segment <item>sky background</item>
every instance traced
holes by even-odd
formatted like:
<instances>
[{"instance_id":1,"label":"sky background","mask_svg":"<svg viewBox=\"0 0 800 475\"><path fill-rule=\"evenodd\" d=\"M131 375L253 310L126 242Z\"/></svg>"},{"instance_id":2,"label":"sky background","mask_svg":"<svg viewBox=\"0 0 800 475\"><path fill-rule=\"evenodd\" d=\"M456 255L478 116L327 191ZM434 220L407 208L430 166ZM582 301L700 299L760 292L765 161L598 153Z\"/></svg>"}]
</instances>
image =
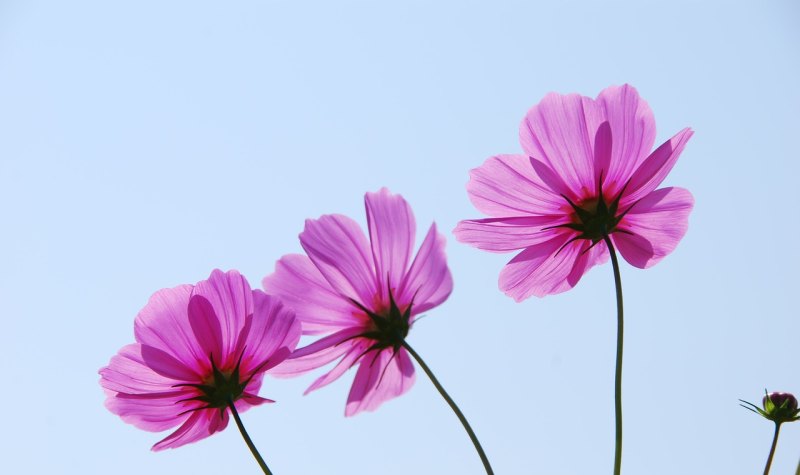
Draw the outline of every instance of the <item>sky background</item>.
<instances>
[{"instance_id":1,"label":"sky background","mask_svg":"<svg viewBox=\"0 0 800 475\"><path fill-rule=\"evenodd\" d=\"M460 219L481 217L466 197L467 172L494 154L519 152L517 126L527 110L550 91L594 96L610 84L631 83L655 111L659 144L687 125L696 132L664 185L688 187L696 199L688 233L672 255L644 272L623 263L626 321L624 377L624 474L753 474L762 471L772 435L772 424L737 406L739 397L759 404L764 389L800 392L798 202L800 107L800 6L796 1L542 2L70 1L0 1L0 344L4 430L0 434L4 473L97 474L260 473L234 427L192 445L156 454L148 448L163 437L128 426L104 408L97 372L124 345L133 341L133 319L155 290L205 279L213 268L241 270L255 288L283 254L301 250L297 238L305 219L341 212L364 224L363 194L385 186L404 196L416 212L419 239L434 219L448 237L447 253L455 284L451 298L416 325L408 338L468 416L498 474L591 474L612 472L614 440L613 397L615 306L611 264L592 269L572 292L516 304L497 289L497 274L511 256L486 253L456 242L450 231ZM276 475L484 473L479 460L457 420L421 371L412 391L372 412L344 419L344 406L353 371L332 385L303 398L302 393L319 372L291 380L267 379L260 394L279 402L244 413L243 421ZM800 456L800 423L784 425L772 474L792 474Z\"/></svg>"}]
</instances>

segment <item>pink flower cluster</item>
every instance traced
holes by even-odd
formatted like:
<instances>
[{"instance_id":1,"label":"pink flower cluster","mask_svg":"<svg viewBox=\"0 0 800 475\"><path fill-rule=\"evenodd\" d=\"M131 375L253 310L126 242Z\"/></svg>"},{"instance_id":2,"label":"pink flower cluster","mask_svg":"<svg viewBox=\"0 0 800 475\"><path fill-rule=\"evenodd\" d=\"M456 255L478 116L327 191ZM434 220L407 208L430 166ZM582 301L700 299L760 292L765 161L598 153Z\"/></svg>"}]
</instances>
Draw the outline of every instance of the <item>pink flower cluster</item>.
<instances>
[{"instance_id":1,"label":"pink flower cluster","mask_svg":"<svg viewBox=\"0 0 800 475\"><path fill-rule=\"evenodd\" d=\"M154 446L154 450L176 447L204 438L227 427L229 403L233 402L238 412L271 400L256 396L265 373L285 376L301 374L340 359L335 367L312 384L308 391L320 388L339 378L349 368L359 365L346 406L346 416L377 409L383 402L405 393L414 384L414 366L402 344L414 321L415 316L442 303L453 289L444 251L445 239L432 224L417 254L413 256L416 226L411 208L402 197L385 189L365 195L369 239L351 218L332 214L308 221L299 238L308 255L285 255L277 264L275 273L263 279L266 293L251 289L246 280L236 272L214 271L206 281L156 292L135 320L136 343L124 347L100 373L108 409L143 430L160 431L181 425L176 431ZM306 334L327 334L322 339L295 351L301 330Z\"/></svg>"},{"instance_id":2,"label":"pink flower cluster","mask_svg":"<svg viewBox=\"0 0 800 475\"><path fill-rule=\"evenodd\" d=\"M257 395L265 375L294 376L336 362L331 369L313 382L307 392L329 385L352 367L358 367L346 404L346 416L377 409L381 404L410 390L416 374L404 342L418 315L445 302L454 287L445 256L445 238L432 223L415 254L416 223L408 202L385 189L365 195L367 234L352 219L338 214L307 220L299 238L305 254L287 254L277 262L275 272L263 279L264 291L253 290L237 271L213 271L207 280L156 292L134 320L135 342L122 348L100 372L108 409L127 422L150 432L178 428L152 448L156 450L178 447L225 429L230 415L270 401ZM685 128L652 152L656 128L650 109L631 86L608 87L595 99L573 95L550 94L528 112L519 129L523 154L497 155L472 171L467 191L474 205L489 218L461 221L453 231L459 241L493 252L520 251L500 273L500 289L516 300L562 292L574 287L587 270L608 260L607 242L611 242L628 262L642 269L653 265L674 250L686 231L693 200L689 192L680 188L657 188L673 166L693 132ZM321 336L307 346L296 350L301 334Z\"/></svg>"}]
</instances>

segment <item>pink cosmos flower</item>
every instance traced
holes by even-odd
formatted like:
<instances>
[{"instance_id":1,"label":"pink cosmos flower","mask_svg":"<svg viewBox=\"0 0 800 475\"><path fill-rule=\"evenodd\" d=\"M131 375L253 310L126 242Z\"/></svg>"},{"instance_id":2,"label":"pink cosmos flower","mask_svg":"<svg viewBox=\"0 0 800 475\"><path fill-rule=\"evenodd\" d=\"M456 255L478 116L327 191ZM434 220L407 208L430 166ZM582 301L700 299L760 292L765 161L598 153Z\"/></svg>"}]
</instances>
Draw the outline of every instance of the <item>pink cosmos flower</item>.
<instances>
[{"instance_id":1,"label":"pink cosmos flower","mask_svg":"<svg viewBox=\"0 0 800 475\"><path fill-rule=\"evenodd\" d=\"M491 218L461 221L454 230L457 240L494 253L521 250L500 273L499 287L518 302L532 295L540 297L572 289L588 269L607 260L609 255L605 245L596 246L607 234L616 248L631 265L640 268L650 267L672 252L687 230L689 214L693 206L693 197L686 189L673 187L656 189L674 165L693 132L687 127L650 153L655 137L655 122L650 108L632 86L608 87L594 100L577 94L563 95L551 93L529 111L520 126L520 139L524 154L494 156L472 171L467 190L472 203Z\"/></svg>"},{"instance_id":2,"label":"pink cosmos flower","mask_svg":"<svg viewBox=\"0 0 800 475\"><path fill-rule=\"evenodd\" d=\"M296 346L300 337L300 326L292 312L275 299L258 290L252 291L247 281L236 271L223 272L215 269L208 279L193 285L184 285L156 292L137 316L135 322L135 343L123 347L100 372L100 383L107 395L106 407L125 421L147 431L162 431L179 425L177 430L153 446L153 450L178 447L204 438L225 428L229 419L227 407L233 402L238 413L271 400L257 396L264 374L286 359Z\"/></svg>"},{"instance_id":3,"label":"pink cosmos flower","mask_svg":"<svg viewBox=\"0 0 800 475\"><path fill-rule=\"evenodd\" d=\"M400 195L392 195L386 188L365 195L369 241L355 221L343 215L326 215L316 220L307 220L299 239L308 256L293 254L284 256L277 262L275 272L263 280L264 290L279 297L295 311L305 334L326 334L323 338L295 352L276 374L291 376L312 370L339 359L332 370L315 381L305 393L321 388L337 379L352 366L359 365L346 405L346 416L377 409L382 403L406 392L414 383L414 366L402 344L417 315L442 303L452 291L452 281L444 253L445 240L432 224L416 256L412 259L415 236L415 220L409 205Z\"/></svg>"}]
</instances>

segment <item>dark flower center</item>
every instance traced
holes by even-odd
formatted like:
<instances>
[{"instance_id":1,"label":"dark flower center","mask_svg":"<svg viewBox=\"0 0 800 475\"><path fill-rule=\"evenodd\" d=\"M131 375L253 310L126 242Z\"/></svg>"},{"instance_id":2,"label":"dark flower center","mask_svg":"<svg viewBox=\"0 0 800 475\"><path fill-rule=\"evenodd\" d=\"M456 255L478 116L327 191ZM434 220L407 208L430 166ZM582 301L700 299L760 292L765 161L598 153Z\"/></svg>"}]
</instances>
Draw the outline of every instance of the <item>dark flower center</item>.
<instances>
[{"instance_id":1,"label":"dark flower center","mask_svg":"<svg viewBox=\"0 0 800 475\"><path fill-rule=\"evenodd\" d=\"M233 402L240 398L251 378L244 381L240 381L240 368L243 351L233 371L221 371L216 365L214 361L213 354L209 356L212 368L212 374L201 384L186 383L175 385L175 387L189 387L197 389L200 394L194 397L183 399L178 402L193 401L201 401L204 405L184 412L191 412L202 409L215 408L223 409Z\"/></svg>"},{"instance_id":2,"label":"dark flower center","mask_svg":"<svg viewBox=\"0 0 800 475\"><path fill-rule=\"evenodd\" d=\"M603 239L604 236L613 233L622 216L617 216L619 197L612 201L610 205L606 203L604 196L600 194L599 198L584 201L580 206L576 204L567 198L565 198L574 210L573 222L567 226L581 233L579 239L587 239L596 242Z\"/></svg>"},{"instance_id":3,"label":"dark flower center","mask_svg":"<svg viewBox=\"0 0 800 475\"><path fill-rule=\"evenodd\" d=\"M628 231L617 227L625 215L631 210L635 203L622 212L618 208L627 184L621 189L617 196L608 203L602 189L602 175L598 185L598 197L584 200L577 204L565 195L561 195L573 209L571 216L572 222L545 228L543 229L566 228L571 229L581 233L566 242L559 251L576 240L591 240L592 244L589 249L609 235L616 232L632 234Z\"/></svg>"},{"instance_id":4,"label":"dark flower center","mask_svg":"<svg viewBox=\"0 0 800 475\"><path fill-rule=\"evenodd\" d=\"M378 351L388 348L393 348L395 352L402 346L410 329L411 303L405 310L401 310L397 305L394 299L390 287L389 292L390 307L385 311L378 313L371 311L355 300L350 299L354 304L368 316L371 324L366 331L357 336L370 339L374 342L365 353L371 351Z\"/></svg>"}]
</instances>

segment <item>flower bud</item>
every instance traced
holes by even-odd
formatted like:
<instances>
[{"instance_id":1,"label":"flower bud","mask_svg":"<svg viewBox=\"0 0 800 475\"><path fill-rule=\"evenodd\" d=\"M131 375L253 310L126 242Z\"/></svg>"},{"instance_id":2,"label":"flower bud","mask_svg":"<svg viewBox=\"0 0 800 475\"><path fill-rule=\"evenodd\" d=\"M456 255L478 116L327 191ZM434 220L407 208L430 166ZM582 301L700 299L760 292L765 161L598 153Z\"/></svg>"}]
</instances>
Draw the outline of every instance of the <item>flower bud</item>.
<instances>
[{"instance_id":1,"label":"flower bud","mask_svg":"<svg viewBox=\"0 0 800 475\"><path fill-rule=\"evenodd\" d=\"M778 392L765 393L765 395L762 400L762 408L746 401L742 401L742 406L761 415L767 419L779 424L785 422L790 422L800 419L800 410L798 410L798 402L795 396L790 393Z\"/></svg>"},{"instance_id":2,"label":"flower bud","mask_svg":"<svg viewBox=\"0 0 800 475\"><path fill-rule=\"evenodd\" d=\"M762 405L766 413L773 417L769 417L771 420L785 422L797 419L798 411L798 402L794 395L790 393L778 392L773 392L765 395L762 401Z\"/></svg>"}]
</instances>

